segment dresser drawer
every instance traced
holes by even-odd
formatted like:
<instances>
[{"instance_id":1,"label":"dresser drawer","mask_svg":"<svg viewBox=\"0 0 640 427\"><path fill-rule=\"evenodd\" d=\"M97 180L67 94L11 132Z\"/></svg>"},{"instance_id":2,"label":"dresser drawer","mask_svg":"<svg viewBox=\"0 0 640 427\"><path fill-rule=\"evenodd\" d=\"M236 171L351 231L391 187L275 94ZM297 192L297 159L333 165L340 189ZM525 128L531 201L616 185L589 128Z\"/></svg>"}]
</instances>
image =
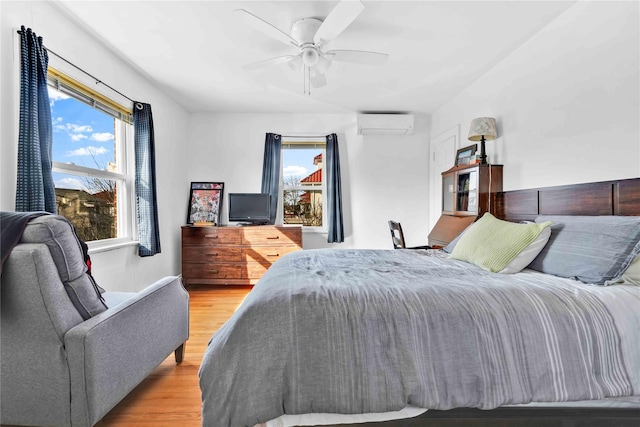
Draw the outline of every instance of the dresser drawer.
<instances>
[{"instance_id":1,"label":"dresser drawer","mask_svg":"<svg viewBox=\"0 0 640 427\"><path fill-rule=\"evenodd\" d=\"M234 278L238 278L242 277L243 271L243 266L236 264L219 264L183 263L183 276L188 277L190 281L197 281L198 278L213 279Z\"/></svg>"},{"instance_id":2,"label":"dresser drawer","mask_svg":"<svg viewBox=\"0 0 640 427\"><path fill-rule=\"evenodd\" d=\"M289 227L259 227L255 228L247 228L243 230L243 244L248 245L295 245L301 247L301 233L299 228Z\"/></svg>"},{"instance_id":3,"label":"dresser drawer","mask_svg":"<svg viewBox=\"0 0 640 427\"><path fill-rule=\"evenodd\" d=\"M233 228L215 227L182 227L182 239L183 245L202 245L206 246L219 245L239 245L241 242L241 230Z\"/></svg>"},{"instance_id":4,"label":"dresser drawer","mask_svg":"<svg viewBox=\"0 0 640 427\"><path fill-rule=\"evenodd\" d=\"M254 247L242 249L242 261L263 263L264 262L268 262L272 263L276 261L286 254L292 252L299 250L301 249L296 246L254 246Z\"/></svg>"},{"instance_id":5,"label":"dresser drawer","mask_svg":"<svg viewBox=\"0 0 640 427\"><path fill-rule=\"evenodd\" d=\"M250 279L260 279L271 265L273 263L266 263L262 264L253 262L246 263L246 267L243 272L243 278Z\"/></svg>"},{"instance_id":6,"label":"dresser drawer","mask_svg":"<svg viewBox=\"0 0 640 427\"><path fill-rule=\"evenodd\" d=\"M229 262L240 262L242 259L242 250L238 247L212 246L194 245L185 245L183 248L183 262L187 261L190 263L206 263Z\"/></svg>"}]
</instances>

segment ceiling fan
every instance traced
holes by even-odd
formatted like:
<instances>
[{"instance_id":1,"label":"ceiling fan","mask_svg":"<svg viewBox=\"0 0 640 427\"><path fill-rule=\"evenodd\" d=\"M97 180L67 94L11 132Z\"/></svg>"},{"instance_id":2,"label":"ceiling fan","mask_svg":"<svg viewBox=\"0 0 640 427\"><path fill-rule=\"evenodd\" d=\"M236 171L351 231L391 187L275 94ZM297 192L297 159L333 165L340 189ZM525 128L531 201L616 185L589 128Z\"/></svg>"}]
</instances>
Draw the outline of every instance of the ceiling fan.
<instances>
[{"instance_id":1,"label":"ceiling fan","mask_svg":"<svg viewBox=\"0 0 640 427\"><path fill-rule=\"evenodd\" d=\"M250 25L273 38L298 49L296 54L280 56L263 60L246 65L244 69L257 69L286 62L293 71L299 71L302 67L304 74L304 93L310 95L310 87L317 88L325 86L327 82L325 73L333 61L347 62L368 65L383 65L388 59L388 54L377 52L358 50L323 50L324 45L337 37L357 18L364 8L362 1L341 0L324 20L313 18L303 18L294 22L288 34L261 18L244 9L237 9L233 12L238 14Z\"/></svg>"}]
</instances>

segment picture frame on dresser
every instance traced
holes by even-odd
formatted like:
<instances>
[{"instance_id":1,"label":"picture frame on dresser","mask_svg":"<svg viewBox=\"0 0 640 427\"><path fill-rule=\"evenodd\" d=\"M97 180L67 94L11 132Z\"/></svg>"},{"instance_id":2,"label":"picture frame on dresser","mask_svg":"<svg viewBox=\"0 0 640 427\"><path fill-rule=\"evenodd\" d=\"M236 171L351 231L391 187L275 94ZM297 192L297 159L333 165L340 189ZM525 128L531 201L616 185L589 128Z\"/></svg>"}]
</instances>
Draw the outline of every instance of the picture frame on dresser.
<instances>
[{"instance_id":1,"label":"picture frame on dresser","mask_svg":"<svg viewBox=\"0 0 640 427\"><path fill-rule=\"evenodd\" d=\"M473 144L459 149L458 149L456 153L455 163L454 164L455 166L464 165L470 164L470 160L472 156L476 154L477 148L477 144Z\"/></svg>"},{"instance_id":2,"label":"picture frame on dresser","mask_svg":"<svg viewBox=\"0 0 640 427\"><path fill-rule=\"evenodd\" d=\"M191 182L190 187L188 208L187 217L187 224L192 225L204 224L211 225L220 225L221 212L224 190L224 182Z\"/></svg>"}]
</instances>

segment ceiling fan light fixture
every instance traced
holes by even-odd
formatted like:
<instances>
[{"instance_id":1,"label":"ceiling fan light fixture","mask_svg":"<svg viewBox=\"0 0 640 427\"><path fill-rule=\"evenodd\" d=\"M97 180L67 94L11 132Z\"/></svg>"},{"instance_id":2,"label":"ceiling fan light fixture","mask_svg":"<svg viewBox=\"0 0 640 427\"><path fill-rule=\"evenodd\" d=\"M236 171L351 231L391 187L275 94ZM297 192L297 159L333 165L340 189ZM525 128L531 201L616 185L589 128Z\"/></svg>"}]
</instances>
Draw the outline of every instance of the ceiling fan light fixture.
<instances>
[{"instance_id":1,"label":"ceiling fan light fixture","mask_svg":"<svg viewBox=\"0 0 640 427\"><path fill-rule=\"evenodd\" d=\"M308 47L303 49L302 50L302 61L304 65L309 67L313 67L318 64L319 59L319 55L316 49L312 47Z\"/></svg>"}]
</instances>

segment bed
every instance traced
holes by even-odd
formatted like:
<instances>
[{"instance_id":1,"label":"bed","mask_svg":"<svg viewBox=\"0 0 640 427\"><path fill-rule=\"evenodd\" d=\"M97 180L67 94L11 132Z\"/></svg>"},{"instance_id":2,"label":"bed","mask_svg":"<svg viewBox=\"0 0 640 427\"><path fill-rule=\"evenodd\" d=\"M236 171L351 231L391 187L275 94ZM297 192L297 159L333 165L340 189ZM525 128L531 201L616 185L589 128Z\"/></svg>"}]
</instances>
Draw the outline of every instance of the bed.
<instances>
[{"instance_id":1,"label":"bed","mask_svg":"<svg viewBox=\"0 0 640 427\"><path fill-rule=\"evenodd\" d=\"M206 350L200 373L204 426L275 426L373 421L375 426L488 425L487 420L544 417L545 422L590 418L600 425L636 425L640 417L640 287L629 283L600 286L527 268L516 274L497 274L438 250L341 250L325 249L290 253L271 267L230 319L214 336ZM640 179L499 193L493 198L495 216L511 221L534 220L540 225L551 215L557 228L543 250L550 261L558 261L556 250L573 229L595 229L590 220L619 218L628 230L613 239L618 251L635 253L621 256L617 270L627 270L640 248L640 193ZM574 261L568 258L541 268L564 269ZM610 243L596 236L604 254ZM619 282L621 272L612 274L607 282ZM590 278L588 268L575 275ZM587 222L572 226L574 220Z\"/></svg>"}]
</instances>

